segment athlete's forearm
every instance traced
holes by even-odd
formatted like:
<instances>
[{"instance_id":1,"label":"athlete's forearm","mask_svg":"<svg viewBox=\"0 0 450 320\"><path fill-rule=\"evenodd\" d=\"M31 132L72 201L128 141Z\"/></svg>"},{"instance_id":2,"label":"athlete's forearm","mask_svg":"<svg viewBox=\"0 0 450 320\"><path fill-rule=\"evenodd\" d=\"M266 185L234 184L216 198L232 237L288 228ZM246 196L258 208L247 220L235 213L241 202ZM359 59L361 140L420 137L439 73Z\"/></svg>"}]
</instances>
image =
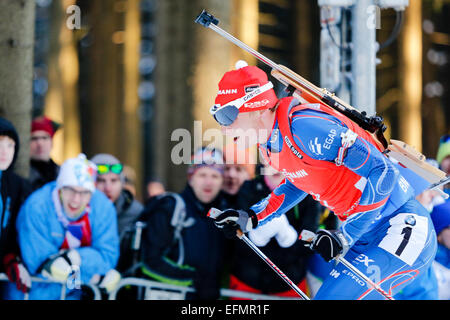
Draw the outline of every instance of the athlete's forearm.
<instances>
[{"instance_id":1,"label":"athlete's forearm","mask_svg":"<svg viewBox=\"0 0 450 320\"><path fill-rule=\"evenodd\" d=\"M296 187L288 180L284 179L281 183L271 194L254 205L250 209L257 214L258 221L258 225L262 225L268 221L285 213L295 205L301 201L306 197L307 193L301 190Z\"/></svg>"}]
</instances>

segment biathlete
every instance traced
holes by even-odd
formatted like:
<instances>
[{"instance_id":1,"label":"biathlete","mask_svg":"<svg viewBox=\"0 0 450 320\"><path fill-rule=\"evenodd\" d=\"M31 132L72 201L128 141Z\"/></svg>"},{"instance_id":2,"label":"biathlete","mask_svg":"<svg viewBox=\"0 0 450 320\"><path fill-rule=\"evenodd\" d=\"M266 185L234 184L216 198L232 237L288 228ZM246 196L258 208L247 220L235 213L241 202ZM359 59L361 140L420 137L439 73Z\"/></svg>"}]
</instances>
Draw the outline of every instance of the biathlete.
<instances>
[{"instance_id":1,"label":"biathlete","mask_svg":"<svg viewBox=\"0 0 450 320\"><path fill-rule=\"evenodd\" d=\"M318 253L327 261L342 255L386 292L393 296L406 286L426 284L425 278L431 273L430 267L435 255L437 246L435 232L428 211L415 200L413 187L399 172L395 164L386 157L372 135L340 113L323 104L301 104L293 97L278 99L266 74L259 68L240 63L237 68L224 74L219 84L219 91L210 113L221 126L224 134L246 147L258 144L261 155L271 166L285 175L285 179L271 194L246 210L225 210L213 222L231 236L239 227L243 232L247 232L286 212L309 194L336 214L342 222L338 230L318 230L313 241L305 244ZM314 299L384 299L382 295L359 278L341 264L337 264L324 281Z\"/></svg>"}]
</instances>

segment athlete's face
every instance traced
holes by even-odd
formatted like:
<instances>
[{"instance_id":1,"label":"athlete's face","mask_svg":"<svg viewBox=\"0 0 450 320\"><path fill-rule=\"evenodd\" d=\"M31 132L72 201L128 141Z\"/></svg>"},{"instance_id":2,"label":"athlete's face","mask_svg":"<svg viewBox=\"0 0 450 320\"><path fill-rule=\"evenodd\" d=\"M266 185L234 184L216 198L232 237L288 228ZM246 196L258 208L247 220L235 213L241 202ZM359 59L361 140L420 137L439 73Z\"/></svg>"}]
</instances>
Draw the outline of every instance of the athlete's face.
<instances>
[{"instance_id":1,"label":"athlete's face","mask_svg":"<svg viewBox=\"0 0 450 320\"><path fill-rule=\"evenodd\" d=\"M222 186L223 180L223 176L219 171L205 166L198 169L194 172L190 178L189 183L192 188L195 195L201 202L207 204L214 200L220 191Z\"/></svg>"},{"instance_id":2,"label":"athlete's face","mask_svg":"<svg viewBox=\"0 0 450 320\"><path fill-rule=\"evenodd\" d=\"M221 126L222 133L227 136L232 137L238 148L242 150L247 149L259 143L265 143L270 135L272 127L273 121L269 119L266 123L265 119L273 116L273 113L268 110L239 113L235 121L229 126ZM266 125L267 122L270 125Z\"/></svg>"},{"instance_id":3,"label":"athlete's face","mask_svg":"<svg viewBox=\"0 0 450 320\"><path fill-rule=\"evenodd\" d=\"M258 112L247 112L243 113L240 113L234 122L229 126L222 126L222 133L227 136L232 137L234 141L237 145L239 149L245 149L254 145L258 143L257 134L258 136L255 114Z\"/></svg>"}]
</instances>

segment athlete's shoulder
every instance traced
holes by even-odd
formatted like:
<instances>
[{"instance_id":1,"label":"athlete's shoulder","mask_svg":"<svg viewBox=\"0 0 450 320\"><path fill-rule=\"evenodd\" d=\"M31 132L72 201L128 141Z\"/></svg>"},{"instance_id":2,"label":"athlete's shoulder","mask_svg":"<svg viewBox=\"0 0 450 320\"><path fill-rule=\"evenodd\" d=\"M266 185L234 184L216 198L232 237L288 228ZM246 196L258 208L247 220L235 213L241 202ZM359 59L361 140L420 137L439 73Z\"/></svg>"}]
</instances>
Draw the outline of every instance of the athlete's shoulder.
<instances>
[{"instance_id":1,"label":"athlete's shoulder","mask_svg":"<svg viewBox=\"0 0 450 320\"><path fill-rule=\"evenodd\" d=\"M299 148L310 157L319 160L333 160L337 151L341 144L339 137L340 137L341 133L346 131L348 129L335 117L322 111L309 108L307 109L300 109L292 113L291 119L291 131L294 139Z\"/></svg>"}]
</instances>

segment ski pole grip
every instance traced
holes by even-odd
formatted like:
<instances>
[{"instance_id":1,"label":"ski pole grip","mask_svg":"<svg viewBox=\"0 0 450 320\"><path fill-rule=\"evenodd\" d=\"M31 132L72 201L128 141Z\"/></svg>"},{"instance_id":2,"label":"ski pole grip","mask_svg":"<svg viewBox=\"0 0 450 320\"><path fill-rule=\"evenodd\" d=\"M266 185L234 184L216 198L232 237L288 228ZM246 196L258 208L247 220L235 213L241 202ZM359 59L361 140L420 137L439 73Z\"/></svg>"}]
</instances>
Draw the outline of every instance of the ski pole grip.
<instances>
[{"instance_id":1,"label":"ski pole grip","mask_svg":"<svg viewBox=\"0 0 450 320\"><path fill-rule=\"evenodd\" d=\"M205 10L203 10L197 17L195 20L195 23L197 23L207 28L208 28L211 23L215 24L213 25L218 25L219 21L217 18L216 18L211 14L210 14Z\"/></svg>"},{"instance_id":2,"label":"ski pole grip","mask_svg":"<svg viewBox=\"0 0 450 320\"><path fill-rule=\"evenodd\" d=\"M207 216L210 218L215 219L222 213L222 211L216 208L211 208L208 212ZM236 231L236 235L240 240L244 235L244 234L242 230L238 229Z\"/></svg>"}]
</instances>

